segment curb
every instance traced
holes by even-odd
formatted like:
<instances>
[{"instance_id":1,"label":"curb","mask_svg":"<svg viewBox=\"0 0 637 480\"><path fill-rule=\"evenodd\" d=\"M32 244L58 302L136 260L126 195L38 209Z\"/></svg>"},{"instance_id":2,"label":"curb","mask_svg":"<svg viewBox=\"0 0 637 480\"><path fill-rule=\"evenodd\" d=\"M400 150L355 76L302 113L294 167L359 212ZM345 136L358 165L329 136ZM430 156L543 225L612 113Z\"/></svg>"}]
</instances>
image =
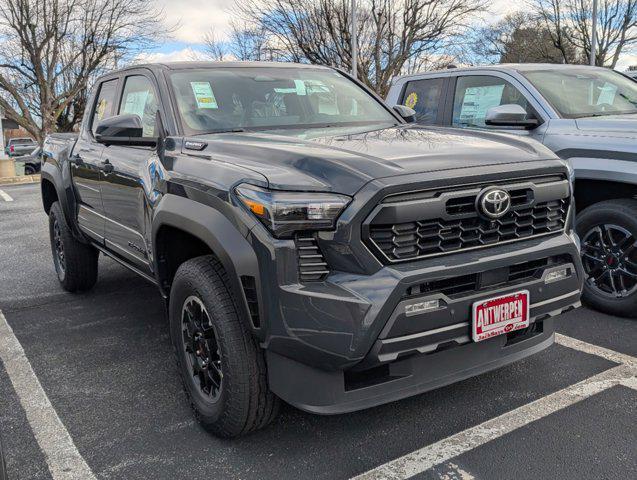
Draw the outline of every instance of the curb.
<instances>
[{"instance_id":1,"label":"curb","mask_svg":"<svg viewBox=\"0 0 637 480\"><path fill-rule=\"evenodd\" d=\"M40 174L35 174L33 175L27 175L11 177L4 177L0 178L0 185L8 185L27 184L40 183Z\"/></svg>"}]
</instances>

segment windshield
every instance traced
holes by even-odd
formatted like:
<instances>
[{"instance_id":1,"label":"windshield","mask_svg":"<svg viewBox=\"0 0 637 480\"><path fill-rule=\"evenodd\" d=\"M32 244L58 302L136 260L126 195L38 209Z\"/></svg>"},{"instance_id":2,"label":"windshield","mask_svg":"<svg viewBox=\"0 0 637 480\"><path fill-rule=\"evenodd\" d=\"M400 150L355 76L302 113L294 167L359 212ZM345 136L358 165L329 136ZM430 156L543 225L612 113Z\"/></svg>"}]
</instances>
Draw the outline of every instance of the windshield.
<instances>
[{"instance_id":1,"label":"windshield","mask_svg":"<svg viewBox=\"0 0 637 480\"><path fill-rule=\"evenodd\" d=\"M171 82L184 132L189 135L237 130L257 130L341 127L399 123L394 116L366 91L335 70L324 69L247 67L216 67L214 68L178 71L170 75Z\"/></svg>"},{"instance_id":2,"label":"windshield","mask_svg":"<svg viewBox=\"0 0 637 480\"><path fill-rule=\"evenodd\" d=\"M637 113L637 82L633 81L614 71L582 67L554 70L545 70L522 72L523 74L560 114L563 118L575 118L605 115L612 115Z\"/></svg>"}]
</instances>

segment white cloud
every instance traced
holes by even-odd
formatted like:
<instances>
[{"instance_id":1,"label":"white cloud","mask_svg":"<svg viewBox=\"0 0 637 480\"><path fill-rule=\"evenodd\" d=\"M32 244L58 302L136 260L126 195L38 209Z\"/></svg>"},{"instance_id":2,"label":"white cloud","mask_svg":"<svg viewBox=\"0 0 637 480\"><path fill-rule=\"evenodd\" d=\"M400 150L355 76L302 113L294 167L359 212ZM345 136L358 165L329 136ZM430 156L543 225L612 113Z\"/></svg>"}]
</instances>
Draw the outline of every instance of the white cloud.
<instances>
[{"instance_id":1,"label":"white cloud","mask_svg":"<svg viewBox=\"0 0 637 480\"><path fill-rule=\"evenodd\" d=\"M637 65L637 54L631 53L623 53L620 57L616 69L620 71L625 71L631 66Z\"/></svg>"},{"instance_id":2,"label":"white cloud","mask_svg":"<svg viewBox=\"0 0 637 480\"><path fill-rule=\"evenodd\" d=\"M186 48L169 52L143 53L139 54L132 63L136 64L143 63L147 63L188 61L205 60L205 55L201 52L189 47Z\"/></svg>"},{"instance_id":3,"label":"white cloud","mask_svg":"<svg viewBox=\"0 0 637 480\"><path fill-rule=\"evenodd\" d=\"M235 0L157 0L157 5L164 10L166 17L166 22L169 27L177 23L178 27L172 36L174 40L194 44L200 44L204 35L213 28L218 35L224 35L229 31L230 14L228 10L235 4Z\"/></svg>"}]
</instances>

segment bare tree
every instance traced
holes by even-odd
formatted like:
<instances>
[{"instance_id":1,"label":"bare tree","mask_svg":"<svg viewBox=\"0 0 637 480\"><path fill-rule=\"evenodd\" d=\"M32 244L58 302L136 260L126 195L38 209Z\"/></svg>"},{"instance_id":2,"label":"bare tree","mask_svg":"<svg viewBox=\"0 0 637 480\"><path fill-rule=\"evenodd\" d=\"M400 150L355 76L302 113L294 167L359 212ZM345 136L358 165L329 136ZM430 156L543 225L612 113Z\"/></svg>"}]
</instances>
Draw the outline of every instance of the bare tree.
<instances>
[{"instance_id":1,"label":"bare tree","mask_svg":"<svg viewBox=\"0 0 637 480\"><path fill-rule=\"evenodd\" d=\"M204 45L204 53L213 60L217 61L221 61L230 59L242 61L282 60L284 61L288 59L286 52L279 49L266 30L260 25L256 25L246 22L241 22L231 21L231 30L227 39L223 39L213 30L209 31L204 37L203 41Z\"/></svg>"},{"instance_id":2,"label":"bare tree","mask_svg":"<svg viewBox=\"0 0 637 480\"><path fill-rule=\"evenodd\" d=\"M7 117L15 121L40 141L57 127L70 129L80 120L86 102L85 90L90 79L110 61L130 55L153 44L156 32L161 31L162 12L152 7L147 0L0 0L0 32L5 46L0 53L0 104L6 112Z\"/></svg>"},{"instance_id":3,"label":"bare tree","mask_svg":"<svg viewBox=\"0 0 637 480\"><path fill-rule=\"evenodd\" d=\"M495 23L476 30L472 35L471 50L475 56L474 61L486 63L573 63L582 58L575 46L564 43L561 50L555 46L551 33L540 18L530 13L521 11L506 15L503 19Z\"/></svg>"},{"instance_id":4,"label":"bare tree","mask_svg":"<svg viewBox=\"0 0 637 480\"><path fill-rule=\"evenodd\" d=\"M484 9L484 0L368 0L360 2L358 27L359 77L381 95L385 95L394 76L401 73L406 65L415 58L429 58L438 53L461 31L470 17ZM291 60L330 65L346 69L351 69L350 28L351 24L349 0L264 0L244 4L238 7L242 18L255 20L271 37L271 42Z\"/></svg>"},{"instance_id":5,"label":"bare tree","mask_svg":"<svg viewBox=\"0 0 637 480\"><path fill-rule=\"evenodd\" d=\"M571 63L579 63L582 58L589 58L591 49L592 13L593 0L530 0L534 12L539 16L549 32L555 47L561 51L565 61ZM628 47L637 43L637 0L599 0L596 60L596 65L615 67L623 50ZM569 57L568 50L572 46L584 53L573 62Z\"/></svg>"},{"instance_id":6,"label":"bare tree","mask_svg":"<svg viewBox=\"0 0 637 480\"><path fill-rule=\"evenodd\" d=\"M203 36L204 54L214 61L223 61L227 59L229 54L228 49L228 42L222 40L217 34L213 28Z\"/></svg>"}]
</instances>

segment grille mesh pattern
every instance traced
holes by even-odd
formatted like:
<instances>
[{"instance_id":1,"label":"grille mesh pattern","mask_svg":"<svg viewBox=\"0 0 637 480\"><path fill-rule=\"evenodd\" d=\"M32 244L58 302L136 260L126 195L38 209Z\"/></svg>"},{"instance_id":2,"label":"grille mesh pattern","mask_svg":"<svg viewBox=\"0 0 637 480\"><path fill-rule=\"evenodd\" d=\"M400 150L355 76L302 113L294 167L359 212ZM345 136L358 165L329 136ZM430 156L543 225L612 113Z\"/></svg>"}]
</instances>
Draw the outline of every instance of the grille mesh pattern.
<instances>
[{"instance_id":1,"label":"grille mesh pattern","mask_svg":"<svg viewBox=\"0 0 637 480\"><path fill-rule=\"evenodd\" d=\"M508 214L497 220L489 220L478 216L474 206L475 196L462 202L449 202L446 207L449 215L462 214L463 218L455 220L433 219L425 219L417 221L390 225L370 225L370 238L389 260L398 261L450 253L472 248L493 245L498 243L519 240L543 234L558 233L564 229L569 205L567 198L533 204L532 192L520 190L511 192L512 196L513 208Z\"/></svg>"}]
</instances>

